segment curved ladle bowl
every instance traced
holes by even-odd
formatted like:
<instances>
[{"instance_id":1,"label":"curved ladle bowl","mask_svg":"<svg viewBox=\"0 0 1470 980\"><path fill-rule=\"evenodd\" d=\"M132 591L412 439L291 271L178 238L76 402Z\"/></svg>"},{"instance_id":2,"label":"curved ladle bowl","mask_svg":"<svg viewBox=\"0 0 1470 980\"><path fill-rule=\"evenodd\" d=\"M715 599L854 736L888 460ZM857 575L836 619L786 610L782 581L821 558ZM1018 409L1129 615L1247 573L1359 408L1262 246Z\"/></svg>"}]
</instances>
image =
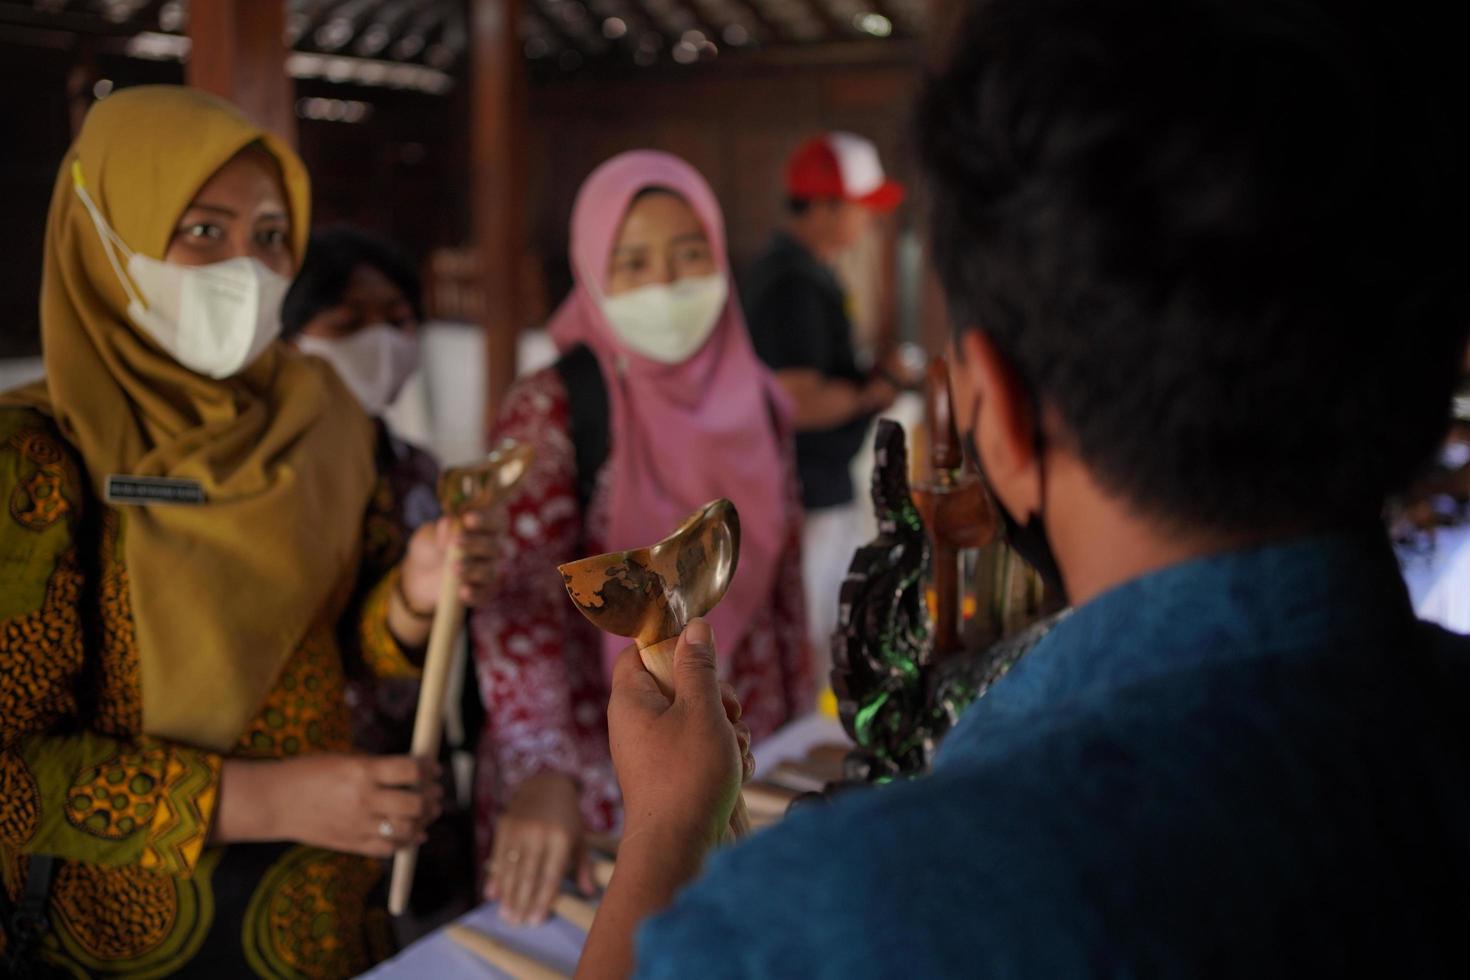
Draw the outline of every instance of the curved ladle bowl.
<instances>
[{"instance_id":1,"label":"curved ladle bowl","mask_svg":"<svg viewBox=\"0 0 1470 980\"><path fill-rule=\"evenodd\" d=\"M494 448L486 457L471 464L444 469L439 479L438 494L443 511L449 516L457 518L467 510L485 508L503 498L525 475L534 454L534 448L529 444L505 441Z\"/></svg>"},{"instance_id":2,"label":"curved ladle bowl","mask_svg":"<svg viewBox=\"0 0 1470 980\"><path fill-rule=\"evenodd\" d=\"M559 566L568 592L579 611L598 628L609 633L633 638L642 651L678 637L690 620L707 614L716 606L729 587L737 568L740 538L739 517L732 502L722 499L711 502L689 516L670 536L649 547L594 556Z\"/></svg>"}]
</instances>

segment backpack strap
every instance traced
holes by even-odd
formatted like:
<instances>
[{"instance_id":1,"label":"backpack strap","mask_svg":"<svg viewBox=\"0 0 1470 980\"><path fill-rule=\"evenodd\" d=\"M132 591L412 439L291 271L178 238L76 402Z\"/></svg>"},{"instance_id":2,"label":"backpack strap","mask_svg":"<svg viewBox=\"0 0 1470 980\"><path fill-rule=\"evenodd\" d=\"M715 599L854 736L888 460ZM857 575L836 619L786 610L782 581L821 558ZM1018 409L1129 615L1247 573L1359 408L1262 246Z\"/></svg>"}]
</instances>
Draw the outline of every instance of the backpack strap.
<instances>
[{"instance_id":1,"label":"backpack strap","mask_svg":"<svg viewBox=\"0 0 1470 980\"><path fill-rule=\"evenodd\" d=\"M585 514L596 485L598 474L610 454L610 427L609 404L605 381L595 355L586 345L579 344L566 352L555 362L554 367L562 381L568 397L571 435L574 447L576 470L576 492L581 511ZM774 401L768 398L766 406L770 425L779 434L782 430L779 411Z\"/></svg>"},{"instance_id":2,"label":"backpack strap","mask_svg":"<svg viewBox=\"0 0 1470 980\"><path fill-rule=\"evenodd\" d=\"M610 452L609 404L605 381L595 355L586 345L578 345L564 353L554 366L566 390L569 402L570 430L574 448L576 468L576 491L581 510L585 513L596 485L597 477Z\"/></svg>"}]
</instances>

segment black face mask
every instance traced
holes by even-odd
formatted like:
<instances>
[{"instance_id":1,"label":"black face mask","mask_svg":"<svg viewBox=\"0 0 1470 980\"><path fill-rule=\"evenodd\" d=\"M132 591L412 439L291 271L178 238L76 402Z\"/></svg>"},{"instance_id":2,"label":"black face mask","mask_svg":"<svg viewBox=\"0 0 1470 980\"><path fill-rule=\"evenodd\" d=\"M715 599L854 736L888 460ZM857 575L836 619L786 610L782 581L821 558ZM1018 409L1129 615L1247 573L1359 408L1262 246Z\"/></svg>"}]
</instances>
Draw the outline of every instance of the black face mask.
<instances>
[{"instance_id":1,"label":"black face mask","mask_svg":"<svg viewBox=\"0 0 1470 980\"><path fill-rule=\"evenodd\" d=\"M1064 584L1045 530L1044 521L1040 513L1032 514L1024 527L1018 523L996 495L985 472L975 441L975 431L978 424L979 405L977 401L970 428L962 437L963 450L968 456L995 511L1001 519L1004 541L1026 562L1039 573L1047 588L1058 596L1065 605L1068 601ZM1036 448L1040 467L1042 441L1038 431L1036 439Z\"/></svg>"}]
</instances>

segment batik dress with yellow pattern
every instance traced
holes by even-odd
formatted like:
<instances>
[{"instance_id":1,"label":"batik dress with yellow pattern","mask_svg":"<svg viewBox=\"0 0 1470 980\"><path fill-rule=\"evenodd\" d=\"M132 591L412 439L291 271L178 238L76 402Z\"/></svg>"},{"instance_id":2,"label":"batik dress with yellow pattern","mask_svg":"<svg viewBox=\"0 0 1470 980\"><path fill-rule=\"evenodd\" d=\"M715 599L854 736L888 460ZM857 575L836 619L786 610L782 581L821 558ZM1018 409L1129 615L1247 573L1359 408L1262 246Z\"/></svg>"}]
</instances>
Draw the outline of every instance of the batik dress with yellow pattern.
<instances>
[{"instance_id":1,"label":"batik dress with yellow pattern","mask_svg":"<svg viewBox=\"0 0 1470 980\"><path fill-rule=\"evenodd\" d=\"M39 955L79 976L163 976L180 970L212 976L345 977L359 972L387 952L387 920L375 898L382 866L368 859L286 844L206 847L219 786L221 755L142 736L139 666L122 545L127 515L95 499L77 456L46 416L32 410L0 410L0 879L12 900L22 893L32 853L59 857L49 896L50 928ZM286 665L232 755L264 759L351 750L351 722L344 695L343 647L379 676L411 676L415 669L386 630L393 575L402 542L386 542L382 509L395 503L379 488L365 523L367 561L361 590L349 579Z\"/></svg>"}]
</instances>

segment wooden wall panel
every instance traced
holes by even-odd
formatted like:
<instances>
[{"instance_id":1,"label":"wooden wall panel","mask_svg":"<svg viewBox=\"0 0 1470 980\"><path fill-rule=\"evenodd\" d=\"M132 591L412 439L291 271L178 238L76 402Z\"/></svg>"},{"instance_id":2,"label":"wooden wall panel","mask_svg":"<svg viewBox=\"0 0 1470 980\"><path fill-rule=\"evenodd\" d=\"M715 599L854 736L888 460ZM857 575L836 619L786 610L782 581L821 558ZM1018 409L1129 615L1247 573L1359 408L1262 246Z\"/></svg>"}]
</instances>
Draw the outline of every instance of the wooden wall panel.
<instances>
[{"instance_id":1,"label":"wooden wall panel","mask_svg":"<svg viewBox=\"0 0 1470 980\"><path fill-rule=\"evenodd\" d=\"M902 179L912 175L906 131L919 68L915 65L769 67L736 72L690 72L685 77L631 78L614 82L584 83L569 81L543 87L532 92L529 120L532 167L539 173L532 195L532 243L537 250L549 256L566 250L566 225L575 191L596 164L622 150L646 146L683 155L706 175L725 208L732 255L740 267L755 258L783 216L781 168L786 156L802 138L825 129L846 128L876 140L889 170Z\"/></svg>"}]
</instances>

